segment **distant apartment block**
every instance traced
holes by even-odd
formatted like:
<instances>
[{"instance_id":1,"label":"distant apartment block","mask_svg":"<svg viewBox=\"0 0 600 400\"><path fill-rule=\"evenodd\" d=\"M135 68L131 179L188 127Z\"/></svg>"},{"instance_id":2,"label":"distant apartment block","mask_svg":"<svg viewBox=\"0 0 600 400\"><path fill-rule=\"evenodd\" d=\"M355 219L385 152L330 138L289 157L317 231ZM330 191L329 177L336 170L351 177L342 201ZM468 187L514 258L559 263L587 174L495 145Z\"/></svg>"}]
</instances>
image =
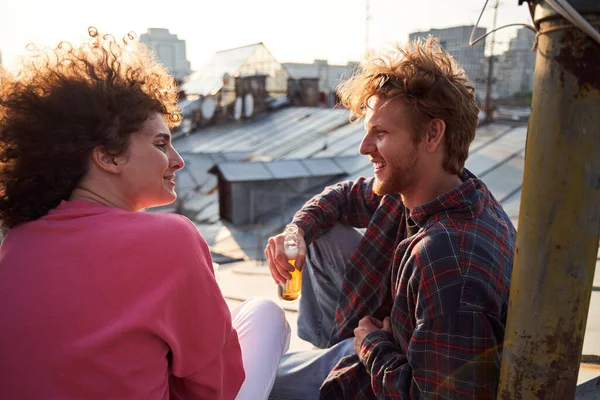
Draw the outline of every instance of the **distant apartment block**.
<instances>
[{"instance_id":1,"label":"distant apartment block","mask_svg":"<svg viewBox=\"0 0 600 400\"><path fill-rule=\"evenodd\" d=\"M160 28L149 28L147 32L140 35L140 41L150 47L156 54L161 63L170 71L177 80L181 81L191 73L190 63L187 59L186 54L186 47L185 40L179 39L176 34L171 34L168 29Z\"/></svg>"},{"instance_id":2,"label":"distant apartment block","mask_svg":"<svg viewBox=\"0 0 600 400\"><path fill-rule=\"evenodd\" d=\"M497 57L497 61L494 68L494 75L495 79L494 88L494 97L503 98L509 98L518 93L527 93L533 91L534 81L534 73L536 58L536 52L531 50L535 39L535 33L525 27L517 31L517 36L510 40L509 49L503 54Z\"/></svg>"},{"instance_id":3,"label":"distant apartment block","mask_svg":"<svg viewBox=\"0 0 600 400\"><path fill-rule=\"evenodd\" d=\"M456 61L465 71L469 79L475 83L478 88L483 88L486 78L484 74L485 50L485 38L473 46L469 46L469 42L474 26L459 26L442 29L434 29L423 32L416 32L409 34L409 40L425 39L430 35L436 37L444 49L453 56ZM477 38L486 34L486 28L477 28L474 37Z\"/></svg>"}]
</instances>

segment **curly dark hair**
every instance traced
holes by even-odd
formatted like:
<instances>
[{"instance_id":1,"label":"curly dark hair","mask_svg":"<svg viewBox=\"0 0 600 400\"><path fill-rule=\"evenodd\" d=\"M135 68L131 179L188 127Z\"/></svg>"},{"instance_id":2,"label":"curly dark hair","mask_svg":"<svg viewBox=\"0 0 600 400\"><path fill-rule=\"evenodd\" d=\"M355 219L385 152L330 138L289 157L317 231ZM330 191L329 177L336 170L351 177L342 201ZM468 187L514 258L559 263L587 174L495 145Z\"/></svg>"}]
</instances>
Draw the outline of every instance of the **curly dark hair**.
<instances>
[{"instance_id":1,"label":"curly dark hair","mask_svg":"<svg viewBox=\"0 0 600 400\"><path fill-rule=\"evenodd\" d=\"M129 34L118 42L112 35L101 34L94 28L90 28L88 40L79 47L63 42L53 49L39 49L29 45L32 55L17 75L11 75L0 69L0 218L4 231L22 223L39 218L68 197L87 172L89 156L96 146L102 146L115 156L126 152L130 134L139 130L144 122L154 113L161 113L170 127L176 126L182 118L177 104L177 87L174 80L156 60L150 51Z\"/></svg>"}]
</instances>

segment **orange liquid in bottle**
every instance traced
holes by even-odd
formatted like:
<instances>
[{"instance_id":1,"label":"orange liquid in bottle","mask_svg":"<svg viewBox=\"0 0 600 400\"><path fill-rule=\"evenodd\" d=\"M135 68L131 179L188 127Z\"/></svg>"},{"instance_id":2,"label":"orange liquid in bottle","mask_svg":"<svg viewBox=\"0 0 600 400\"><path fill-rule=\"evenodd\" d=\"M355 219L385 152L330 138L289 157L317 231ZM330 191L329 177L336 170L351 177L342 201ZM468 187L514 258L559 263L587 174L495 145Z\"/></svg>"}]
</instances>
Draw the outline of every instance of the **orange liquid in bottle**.
<instances>
[{"instance_id":1,"label":"orange liquid in bottle","mask_svg":"<svg viewBox=\"0 0 600 400\"><path fill-rule=\"evenodd\" d=\"M288 224L285 229L284 236L284 251L289 263L294 267L294 270L290 272L291 278L284 283L278 285L278 297L284 302L292 302L298 300L301 294L302 276L301 271L295 268L295 262L298 255L298 227L293 224Z\"/></svg>"},{"instance_id":2,"label":"orange liquid in bottle","mask_svg":"<svg viewBox=\"0 0 600 400\"><path fill-rule=\"evenodd\" d=\"M289 273L293 276L290 280L287 280L285 284L278 285L278 294L280 299L287 302L292 302L297 300L300 298L302 283L302 272L297 269L293 269L295 270ZM293 260L287 260L291 265L295 266L295 259Z\"/></svg>"}]
</instances>

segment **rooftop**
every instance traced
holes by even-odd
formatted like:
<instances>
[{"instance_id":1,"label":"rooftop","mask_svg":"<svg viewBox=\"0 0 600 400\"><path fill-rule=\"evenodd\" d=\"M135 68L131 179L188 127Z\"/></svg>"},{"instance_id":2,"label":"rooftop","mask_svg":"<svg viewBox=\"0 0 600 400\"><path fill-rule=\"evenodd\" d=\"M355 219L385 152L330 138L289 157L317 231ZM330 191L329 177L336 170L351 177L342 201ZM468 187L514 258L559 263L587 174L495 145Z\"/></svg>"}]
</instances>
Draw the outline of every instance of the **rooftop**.
<instances>
[{"instance_id":1,"label":"rooftop","mask_svg":"<svg viewBox=\"0 0 600 400\"><path fill-rule=\"evenodd\" d=\"M277 300L276 287L262 259L266 239L274 233L279 233L295 212L308 199L309 193L296 196L285 203L284 209L279 209L264 218L259 226L235 227L219 219L219 211L216 176L207 172L212 168L220 168L230 179L249 180L258 178L273 179L278 175L272 171L300 171L304 174L325 171L343 172L335 181L373 175L373 167L366 157L358 155L358 146L364 133L362 124L349 124L347 110L298 107L278 110L251 121L209 128L175 140L174 144L186 161L186 168L180 174L180 195L188 199L185 205L186 215L191 218L216 254L244 260L236 263L220 265L218 277L222 290L229 303L233 305L251 296L261 296ZM467 168L480 177L503 206L516 227L518 222L527 128L524 123L495 123L479 127L466 164ZM599 252L582 354L600 355L600 256ZM291 350L311 349L311 345L297 338L295 324L297 305L285 305L293 331ZM597 366L591 365L580 368L579 383L600 375ZM279 196L284 189L274 186L267 196ZM322 190L321 186L313 188L314 195Z\"/></svg>"}]
</instances>

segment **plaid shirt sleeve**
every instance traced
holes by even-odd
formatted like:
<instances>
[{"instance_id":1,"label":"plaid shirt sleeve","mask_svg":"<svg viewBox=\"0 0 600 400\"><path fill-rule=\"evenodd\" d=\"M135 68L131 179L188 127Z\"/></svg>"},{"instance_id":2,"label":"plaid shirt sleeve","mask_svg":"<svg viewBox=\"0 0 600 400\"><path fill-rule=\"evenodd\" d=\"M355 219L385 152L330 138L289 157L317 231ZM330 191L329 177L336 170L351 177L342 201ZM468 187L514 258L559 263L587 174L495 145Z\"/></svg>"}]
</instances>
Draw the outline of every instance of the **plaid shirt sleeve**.
<instances>
[{"instance_id":1,"label":"plaid shirt sleeve","mask_svg":"<svg viewBox=\"0 0 600 400\"><path fill-rule=\"evenodd\" d=\"M479 258L460 250L461 237L439 228L420 240L415 238L408 260L394 273L395 299L391 314L392 334L382 331L373 332L365 338L359 355L344 358L333 369L321 389L321 399L495 399L500 366L501 342L504 328L501 321L483 310L495 308L489 304L494 297L492 268L480 263Z\"/></svg>"},{"instance_id":2,"label":"plaid shirt sleeve","mask_svg":"<svg viewBox=\"0 0 600 400\"><path fill-rule=\"evenodd\" d=\"M294 216L293 222L304 230L307 244L313 241L329 230L338 222L358 228L363 228L367 227L381 200L373 191L373 178L360 177L355 181L345 181L325 188L323 192L310 199Z\"/></svg>"},{"instance_id":3,"label":"plaid shirt sleeve","mask_svg":"<svg viewBox=\"0 0 600 400\"><path fill-rule=\"evenodd\" d=\"M420 325L415 331L406 355L394 340L391 334L383 331L377 331L368 335L363 342L359 356L346 357L333 369L321 391L321 399L375 399L384 400L401 399L405 400L428 399L495 399L500 365L495 355L499 349L490 323L485 315L475 312L457 312Z\"/></svg>"},{"instance_id":4,"label":"plaid shirt sleeve","mask_svg":"<svg viewBox=\"0 0 600 400\"><path fill-rule=\"evenodd\" d=\"M443 316L419 325L412 336L408 350L409 359L385 331L374 332L366 337L363 343L359 357L371 378L372 389L378 399L495 399L499 367L493 356L498 348L492 326L483 313L465 311Z\"/></svg>"}]
</instances>

